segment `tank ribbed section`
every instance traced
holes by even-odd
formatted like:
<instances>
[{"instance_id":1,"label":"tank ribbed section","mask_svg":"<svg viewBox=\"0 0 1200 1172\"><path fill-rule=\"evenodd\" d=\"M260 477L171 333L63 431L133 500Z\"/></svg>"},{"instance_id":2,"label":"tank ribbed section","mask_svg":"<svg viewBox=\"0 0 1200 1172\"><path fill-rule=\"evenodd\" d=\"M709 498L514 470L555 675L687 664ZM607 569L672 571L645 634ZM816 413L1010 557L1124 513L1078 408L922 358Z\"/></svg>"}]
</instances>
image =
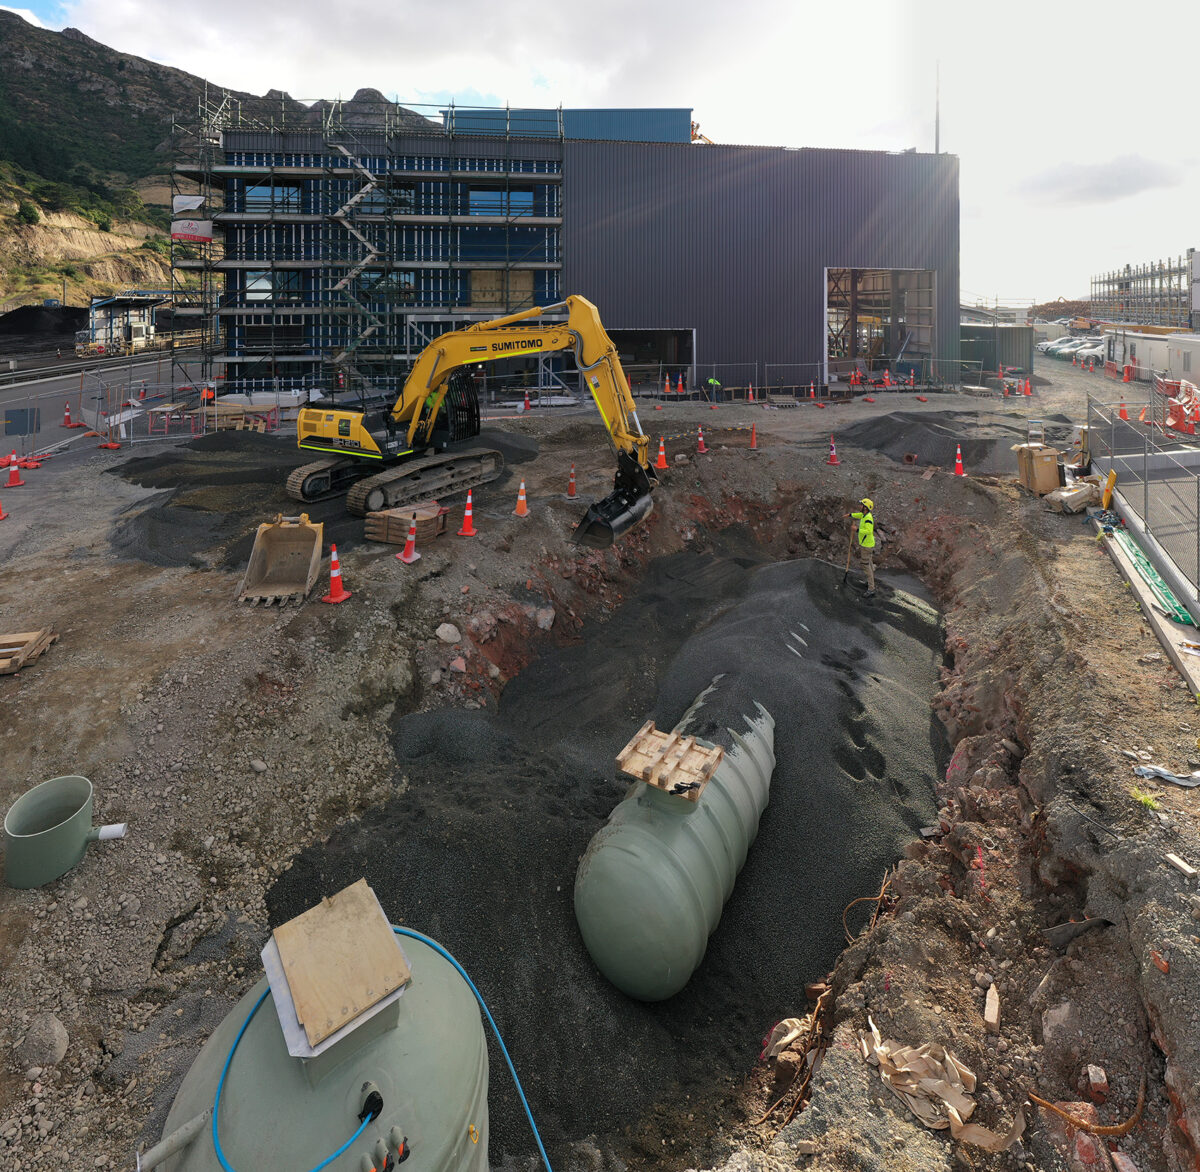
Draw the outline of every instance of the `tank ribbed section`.
<instances>
[{"instance_id":1,"label":"tank ribbed section","mask_svg":"<svg viewBox=\"0 0 1200 1172\"><path fill-rule=\"evenodd\" d=\"M648 1002L666 999L681 990L697 968L757 832L759 819L767 803L774 764L772 718L760 705L744 736L731 732L734 743L695 804L637 781L590 842L578 868L574 897L577 922L590 955L605 977L629 996ZM678 727L683 731L695 705Z\"/></svg>"}]
</instances>

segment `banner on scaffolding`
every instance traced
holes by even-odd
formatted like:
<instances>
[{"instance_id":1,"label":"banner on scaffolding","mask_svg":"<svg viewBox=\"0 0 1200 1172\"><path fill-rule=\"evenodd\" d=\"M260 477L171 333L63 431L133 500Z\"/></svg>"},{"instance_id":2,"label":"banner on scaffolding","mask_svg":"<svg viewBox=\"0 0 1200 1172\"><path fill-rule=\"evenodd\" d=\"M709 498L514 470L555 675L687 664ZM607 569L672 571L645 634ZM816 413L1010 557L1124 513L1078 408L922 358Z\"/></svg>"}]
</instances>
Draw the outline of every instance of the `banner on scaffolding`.
<instances>
[{"instance_id":1,"label":"banner on scaffolding","mask_svg":"<svg viewBox=\"0 0 1200 1172\"><path fill-rule=\"evenodd\" d=\"M173 214L178 214L199 209L204 205L205 199L204 195L174 195L172 202L172 208Z\"/></svg>"},{"instance_id":2,"label":"banner on scaffolding","mask_svg":"<svg viewBox=\"0 0 1200 1172\"><path fill-rule=\"evenodd\" d=\"M213 220L196 220L185 219L171 221L171 238L176 241L197 242L207 243L213 241Z\"/></svg>"}]
</instances>

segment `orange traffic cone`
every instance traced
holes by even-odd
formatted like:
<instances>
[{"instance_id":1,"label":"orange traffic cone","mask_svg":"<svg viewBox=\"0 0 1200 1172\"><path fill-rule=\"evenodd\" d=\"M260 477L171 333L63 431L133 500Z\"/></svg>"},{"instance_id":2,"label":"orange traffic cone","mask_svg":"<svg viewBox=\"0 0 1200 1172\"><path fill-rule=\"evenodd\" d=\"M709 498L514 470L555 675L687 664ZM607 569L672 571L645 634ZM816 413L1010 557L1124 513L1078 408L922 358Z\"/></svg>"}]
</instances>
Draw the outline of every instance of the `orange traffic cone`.
<instances>
[{"instance_id":1,"label":"orange traffic cone","mask_svg":"<svg viewBox=\"0 0 1200 1172\"><path fill-rule=\"evenodd\" d=\"M908 380L908 385L910 389L915 389L915 372L910 369Z\"/></svg>"},{"instance_id":2,"label":"orange traffic cone","mask_svg":"<svg viewBox=\"0 0 1200 1172\"><path fill-rule=\"evenodd\" d=\"M681 395L685 395L684 380L682 373L679 374L677 382L677 394Z\"/></svg>"},{"instance_id":3,"label":"orange traffic cone","mask_svg":"<svg viewBox=\"0 0 1200 1172\"><path fill-rule=\"evenodd\" d=\"M527 412L531 410L531 405L528 391L526 388L524 396L523 410Z\"/></svg>"},{"instance_id":4,"label":"orange traffic cone","mask_svg":"<svg viewBox=\"0 0 1200 1172\"><path fill-rule=\"evenodd\" d=\"M754 390L752 384L749 384L748 391L748 402L755 402Z\"/></svg>"},{"instance_id":5,"label":"orange traffic cone","mask_svg":"<svg viewBox=\"0 0 1200 1172\"><path fill-rule=\"evenodd\" d=\"M575 498L576 494L576 476L575 465L572 463L570 472L567 495L570 498Z\"/></svg>"},{"instance_id":6,"label":"orange traffic cone","mask_svg":"<svg viewBox=\"0 0 1200 1172\"><path fill-rule=\"evenodd\" d=\"M2 502L0 502L0 520L6 519L10 515L4 512Z\"/></svg>"},{"instance_id":7,"label":"orange traffic cone","mask_svg":"<svg viewBox=\"0 0 1200 1172\"><path fill-rule=\"evenodd\" d=\"M883 386L886 388L890 388L892 384L891 381L890 368L885 368L883 379Z\"/></svg>"},{"instance_id":8,"label":"orange traffic cone","mask_svg":"<svg viewBox=\"0 0 1200 1172\"><path fill-rule=\"evenodd\" d=\"M421 555L416 549L416 517L415 512L411 517L409 530L403 551L395 556L405 564L410 564L420 559Z\"/></svg>"},{"instance_id":9,"label":"orange traffic cone","mask_svg":"<svg viewBox=\"0 0 1200 1172\"><path fill-rule=\"evenodd\" d=\"M1072 366L1074 367L1078 365L1077 359L1075 355L1073 353L1072 360Z\"/></svg>"},{"instance_id":10,"label":"orange traffic cone","mask_svg":"<svg viewBox=\"0 0 1200 1172\"><path fill-rule=\"evenodd\" d=\"M660 436L660 442L657 459L654 465L655 469L668 469L669 465L667 461L665 450L665 443L664 438Z\"/></svg>"},{"instance_id":11,"label":"orange traffic cone","mask_svg":"<svg viewBox=\"0 0 1200 1172\"><path fill-rule=\"evenodd\" d=\"M756 424L752 424L752 428L750 448L751 451L755 451L759 450L758 448L756 434Z\"/></svg>"},{"instance_id":12,"label":"orange traffic cone","mask_svg":"<svg viewBox=\"0 0 1200 1172\"><path fill-rule=\"evenodd\" d=\"M815 385L810 381L810 389L809 400L815 400L816 397L815 392Z\"/></svg>"},{"instance_id":13,"label":"orange traffic cone","mask_svg":"<svg viewBox=\"0 0 1200 1172\"><path fill-rule=\"evenodd\" d=\"M698 437L697 454L707 454L708 450L705 444L702 427L698 427Z\"/></svg>"},{"instance_id":14,"label":"orange traffic cone","mask_svg":"<svg viewBox=\"0 0 1200 1172\"><path fill-rule=\"evenodd\" d=\"M1089 358L1089 373L1095 373L1095 362L1094 358Z\"/></svg>"},{"instance_id":15,"label":"orange traffic cone","mask_svg":"<svg viewBox=\"0 0 1200 1172\"><path fill-rule=\"evenodd\" d=\"M957 476L965 476L961 452L961 445L956 443L956 453L954 474Z\"/></svg>"},{"instance_id":16,"label":"orange traffic cone","mask_svg":"<svg viewBox=\"0 0 1200 1172\"><path fill-rule=\"evenodd\" d=\"M1138 423L1145 423L1148 407L1143 407L1138 417Z\"/></svg>"},{"instance_id":17,"label":"orange traffic cone","mask_svg":"<svg viewBox=\"0 0 1200 1172\"><path fill-rule=\"evenodd\" d=\"M1023 395L1026 397L1032 397L1031 381L1029 377L1024 380Z\"/></svg>"},{"instance_id":18,"label":"orange traffic cone","mask_svg":"<svg viewBox=\"0 0 1200 1172\"><path fill-rule=\"evenodd\" d=\"M528 509L525 482L523 478L520 483L517 504L512 514L519 517L524 517L528 515Z\"/></svg>"},{"instance_id":19,"label":"orange traffic cone","mask_svg":"<svg viewBox=\"0 0 1200 1172\"><path fill-rule=\"evenodd\" d=\"M1122 400L1118 414L1120 419L1128 421L1129 418L1125 404Z\"/></svg>"},{"instance_id":20,"label":"orange traffic cone","mask_svg":"<svg viewBox=\"0 0 1200 1172\"><path fill-rule=\"evenodd\" d=\"M1008 383L1005 380L1002 385L1003 385L1003 397L1009 397L1010 392Z\"/></svg>"},{"instance_id":21,"label":"orange traffic cone","mask_svg":"<svg viewBox=\"0 0 1200 1172\"><path fill-rule=\"evenodd\" d=\"M343 602L351 597L351 593L345 590L342 583L342 579L336 547L335 545L331 547L330 592L321 598L321 602L334 604Z\"/></svg>"},{"instance_id":22,"label":"orange traffic cone","mask_svg":"<svg viewBox=\"0 0 1200 1172\"><path fill-rule=\"evenodd\" d=\"M828 465L837 466L841 463L837 455L834 438L831 434L830 443L830 453L826 463Z\"/></svg>"},{"instance_id":23,"label":"orange traffic cone","mask_svg":"<svg viewBox=\"0 0 1200 1172\"><path fill-rule=\"evenodd\" d=\"M1131 367L1127 364L1124 368L1124 372L1122 381L1128 384L1131 380Z\"/></svg>"},{"instance_id":24,"label":"orange traffic cone","mask_svg":"<svg viewBox=\"0 0 1200 1172\"><path fill-rule=\"evenodd\" d=\"M469 489L466 502L464 516L462 526L456 535L463 536L476 536L477 532L473 525L472 493ZM413 535L415 541L415 531Z\"/></svg>"},{"instance_id":25,"label":"orange traffic cone","mask_svg":"<svg viewBox=\"0 0 1200 1172\"><path fill-rule=\"evenodd\" d=\"M664 390L664 394L668 396L673 392L669 375L665 376Z\"/></svg>"},{"instance_id":26,"label":"orange traffic cone","mask_svg":"<svg viewBox=\"0 0 1200 1172\"><path fill-rule=\"evenodd\" d=\"M14 459L9 466L9 475L5 487L8 488L20 487L25 485L25 481L20 478L19 463Z\"/></svg>"}]
</instances>

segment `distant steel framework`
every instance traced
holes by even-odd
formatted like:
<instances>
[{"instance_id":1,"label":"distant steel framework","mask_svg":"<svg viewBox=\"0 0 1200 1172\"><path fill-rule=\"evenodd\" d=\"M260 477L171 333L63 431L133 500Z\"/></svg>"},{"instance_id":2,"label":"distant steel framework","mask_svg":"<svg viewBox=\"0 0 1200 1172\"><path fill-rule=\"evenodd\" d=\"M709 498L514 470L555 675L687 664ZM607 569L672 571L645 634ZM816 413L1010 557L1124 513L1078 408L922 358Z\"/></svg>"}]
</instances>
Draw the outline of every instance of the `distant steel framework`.
<instances>
[{"instance_id":1,"label":"distant steel framework","mask_svg":"<svg viewBox=\"0 0 1200 1172\"><path fill-rule=\"evenodd\" d=\"M1140 265L1127 265L1122 269L1094 276L1091 280L1090 315L1095 320L1158 326L1187 330L1193 327L1192 305L1193 295L1194 249L1189 249L1186 255Z\"/></svg>"}]
</instances>

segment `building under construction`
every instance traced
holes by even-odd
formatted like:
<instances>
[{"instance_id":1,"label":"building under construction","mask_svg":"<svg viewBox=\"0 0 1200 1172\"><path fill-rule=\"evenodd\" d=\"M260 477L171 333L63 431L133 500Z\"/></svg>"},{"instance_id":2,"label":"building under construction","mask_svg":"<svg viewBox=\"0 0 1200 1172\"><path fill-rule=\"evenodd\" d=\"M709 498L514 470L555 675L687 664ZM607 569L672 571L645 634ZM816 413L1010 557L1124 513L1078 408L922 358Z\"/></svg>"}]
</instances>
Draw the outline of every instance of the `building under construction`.
<instances>
[{"instance_id":1,"label":"building under construction","mask_svg":"<svg viewBox=\"0 0 1200 1172\"><path fill-rule=\"evenodd\" d=\"M626 363L668 366L700 379L712 369L725 383L808 384L846 376L853 366L953 379L958 377L959 234L958 160L948 155L713 145L694 141L690 110L412 110L365 90L350 101L306 107L284 98L277 115L247 114L228 101L204 107L175 172L174 268L181 284L202 286L206 375L223 378L229 391L339 390L394 394L417 353L445 330L578 293L595 302ZM553 381L557 359L544 358L537 377Z\"/></svg>"},{"instance_id":2,"label":"building under construction","mask_svg":"<svg viewBox=\"0 0 1200 1172\"><path fill-rule=\"evenodd\" d=\"M1187 253L1176 258L1139 265L1125 265L1123 269L1101 274L1091 278L1090 317L1097 321L1168 328L1179 332L1200 328L1200 274L1194 249L1188 249Z\"/></svg>"}]
</instances>

